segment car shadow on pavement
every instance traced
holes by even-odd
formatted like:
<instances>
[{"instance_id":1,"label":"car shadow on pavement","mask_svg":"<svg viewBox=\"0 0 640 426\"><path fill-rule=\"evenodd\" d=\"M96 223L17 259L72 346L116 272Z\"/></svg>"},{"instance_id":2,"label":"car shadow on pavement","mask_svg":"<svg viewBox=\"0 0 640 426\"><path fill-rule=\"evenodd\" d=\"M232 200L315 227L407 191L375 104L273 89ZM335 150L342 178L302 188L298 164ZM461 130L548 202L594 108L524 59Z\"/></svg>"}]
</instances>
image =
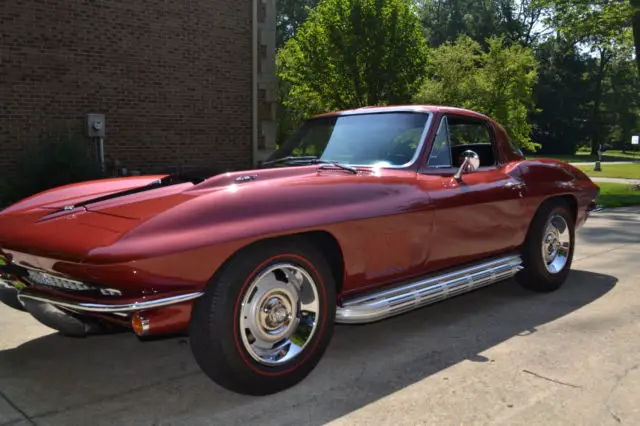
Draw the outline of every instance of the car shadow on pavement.
<instances>
[{"instance_id":1,"label":"car shadow on pavement","mask_svg":"<svg viewBox=\"0 0 640 426\"><path fill-rule=\"evenodd\" d=\"M73 339L52 334L29 341L18 347L0 352L0 388L2 394L37 424L42 420L48 424L202 424L322 424L345 415L465 360L480 362L488 361L481 353L513 337L526 338L541 325L565 316L598 299L611 290L617 282L616 277L574 269L565 285L555 293L538 294L525 291L511 280L394 318L373 324L358 326L338 326L330 347L315 371L300 384L286 391L266 397L248 397L229 392L214 384L200 371L191 355L187 337L144 342L129 334ZM33 320L25 315L25 321Z\"/></svg>"}]
</instances>

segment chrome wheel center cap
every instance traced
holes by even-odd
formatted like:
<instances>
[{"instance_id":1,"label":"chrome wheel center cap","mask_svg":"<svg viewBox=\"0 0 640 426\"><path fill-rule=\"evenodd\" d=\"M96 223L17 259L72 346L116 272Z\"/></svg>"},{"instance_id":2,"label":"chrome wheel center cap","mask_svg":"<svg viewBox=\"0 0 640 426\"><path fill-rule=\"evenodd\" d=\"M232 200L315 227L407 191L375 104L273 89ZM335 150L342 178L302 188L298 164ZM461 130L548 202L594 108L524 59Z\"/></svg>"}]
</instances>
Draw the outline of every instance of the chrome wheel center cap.
<instances>
[{"instance_id":1,"label":"chrome wheel center cap","mask_svg":"<svg viewBox=\"0 0 640 426\"><path fill-rule=\"evenodd\" d=\"M260 313L260 321L264 329L269 333L279 333L291 323L293 307L288 299L277 296L272 296L265 301Z\"/></svg>"},{"instance_id":2,"label":"chrome wheel center cap","mask_svg":"<svg viewBox=\"0 0 640 426\"><path fill-rule=\"evenodd\" d=\"M561 242L559 241L557 236L553 233L549 233L545 238L545 242L547 251L547 256L548 260L552 260L560 246L561 246Z\"/></svg>"},{"instance_id":3,"label":"chrome wheel center cap","mask_svg":"<svg viewBox=\"0 0 640 426\"><path fill-rule=\"evenodd\" d=\"M264 315L265 313L264 321L267 328L273 330L281 327L284 323L290 319L291 314L283 302L280 298L275 297L267 301L263 310Z\"/></svg>"}]
</instances>

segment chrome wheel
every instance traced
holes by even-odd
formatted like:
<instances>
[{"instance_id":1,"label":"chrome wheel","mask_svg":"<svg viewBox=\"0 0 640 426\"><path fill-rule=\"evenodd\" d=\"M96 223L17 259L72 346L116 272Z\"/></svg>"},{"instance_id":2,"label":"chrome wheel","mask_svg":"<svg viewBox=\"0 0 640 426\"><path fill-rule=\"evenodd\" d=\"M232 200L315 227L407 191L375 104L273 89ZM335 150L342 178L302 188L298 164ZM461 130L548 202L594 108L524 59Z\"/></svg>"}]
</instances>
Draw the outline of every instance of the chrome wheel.
<instances>
[{"instance_id":1,"label":"chrome wheel","mask_svg":"<svg viewBox=\"0 0 640 426\"><path fill-rule=\"evenodd\" d=\"M318 291L315 282L307 271L301 267L290 263L281 263L269 267L258 275L249 286L243 298L239 316L240 333L244 347L254 360L265 365L280 365L296 357L307 345L315 333L319 318L319 304Z\"/></svg>"},{"instance_id":2,"label":"chrome wheel","mask_svg":"<svg viewBox=\"0 0 640 426\"><path fill-rule=\"evenodd\" d=\"M546 224L542 242L542 254L546 269L550 273L555 274L563 270L568 261L571 243L569 226L565 218L558 214L554 214L548 220Z\"/></svg>"}]
</instances>

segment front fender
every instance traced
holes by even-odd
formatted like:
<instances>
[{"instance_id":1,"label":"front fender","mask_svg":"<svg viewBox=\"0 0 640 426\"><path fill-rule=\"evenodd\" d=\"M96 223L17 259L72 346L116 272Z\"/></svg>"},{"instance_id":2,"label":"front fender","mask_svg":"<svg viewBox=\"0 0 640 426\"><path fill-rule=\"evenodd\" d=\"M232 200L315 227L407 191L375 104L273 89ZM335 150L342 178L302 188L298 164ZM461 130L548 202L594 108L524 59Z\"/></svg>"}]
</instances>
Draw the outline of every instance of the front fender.
<instances>
[{"instance_id":1,"label":"front fender","mask_svg":"<svg viewBox=\"0 0 640 426\"><path fill-rule=\"evenodd\" d=\"M183 193L185 200L178 205L153 217L140 225L109 247L98 247L90 252L87 261L93 263L123 262L129 260L163 255L211 246L245 245L257 240L313 230L326 230L335 224L393 215L423 208L424 194L416 192L415 177L390 177L329 175L318 178L315 174L305 179L297 179L274 186L267 182L263 184L231 185L213 190L194 190ZM116 210L108 214L118 214Z\"/></svg>"}]
</instances>

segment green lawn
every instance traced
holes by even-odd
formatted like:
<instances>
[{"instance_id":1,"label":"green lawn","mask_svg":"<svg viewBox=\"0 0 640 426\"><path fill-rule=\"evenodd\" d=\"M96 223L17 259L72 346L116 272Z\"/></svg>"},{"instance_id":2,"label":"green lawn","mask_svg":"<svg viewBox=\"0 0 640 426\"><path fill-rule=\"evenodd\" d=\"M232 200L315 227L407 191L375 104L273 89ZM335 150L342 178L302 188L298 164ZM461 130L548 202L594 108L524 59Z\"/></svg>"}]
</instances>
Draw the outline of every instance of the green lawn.
<instances>
[{"instance_id":1,"label":"green lawn","mask_svg":"<svg viewBox=\"0 0 640 426\"><path fill-rule=\"evenodd\" d=\"M607 207L618 207L640 205L640 189L636 189L633 185L612 183L597 183L601 190L597 200L597 204Z\"/></svg>"},{"instance_id":2,"label":"green lawn","mask_svg":"<svg viewBox=\"0 0 640 426\"><path fill-rule=\"evenodd\" d=\"M573 155L550 155L530 154L526 154L526 157L531 158L552 158L567 162L594 162L598 159L597 156L591 156L589 152L578 152ZM640 151L634 152L623 152L619 150L607 150L603 157L603 161L640 161Z\"/></svg>"},{"instance_id":3,"label":"green lawn","mask_svg":"<svg viewBox=\"0 0 640 426\"><path fill-rule=\"evenodd\" d=\"M625 178L630 179L640 179L640 163L636 164L607 164L603 162L601 165L601 171L594 171L594 166L592 165L585 166L581 165L577 167L591 177Z\"/></svg>"}]
</instances>

